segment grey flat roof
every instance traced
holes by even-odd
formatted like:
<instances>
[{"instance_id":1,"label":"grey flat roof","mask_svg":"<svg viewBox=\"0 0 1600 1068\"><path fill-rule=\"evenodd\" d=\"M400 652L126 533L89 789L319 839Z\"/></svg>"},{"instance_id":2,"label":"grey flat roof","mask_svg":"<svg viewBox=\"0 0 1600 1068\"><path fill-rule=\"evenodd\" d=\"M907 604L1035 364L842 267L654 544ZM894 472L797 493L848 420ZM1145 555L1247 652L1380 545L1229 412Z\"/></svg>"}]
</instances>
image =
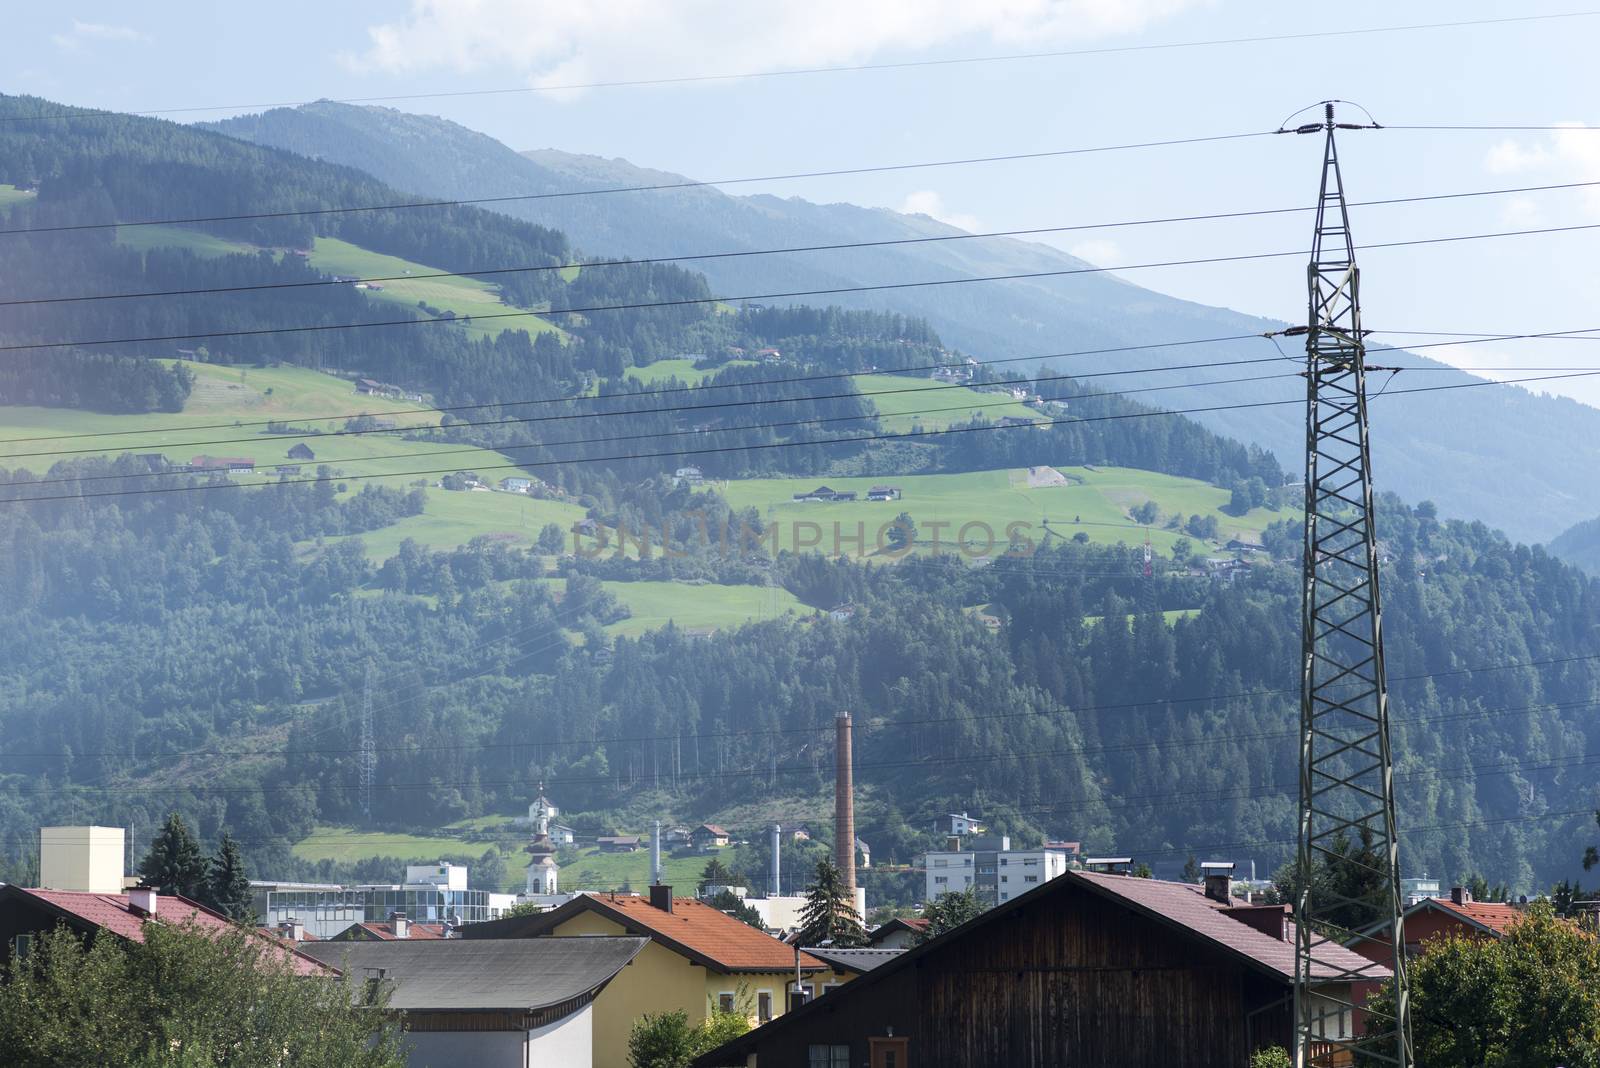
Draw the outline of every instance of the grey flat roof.
<instances>
[{"instance_id":1,"label":"grey flat roof","mask_svg":"<svg viewBox=\"0 0 1600 1068\"><path fill-rule=\"evenodd\" d=\"M859 973L868 971L896 958L906 950L902 948L849 948L811 947L804 947L804 951L831 965Z\"/></svg>"},{"instance_id":2,"label":"grey flat roof","mask_svg":"<svg viewBox=\"0 0 1600 1068\"><path fill-rule=\"evenodd\" d=\"M629 963L648 942L648 938L599 936L469 940L455 938L442 940L304 943L300 950L358 980L384 968L384 978L393 985L389 1008L410 1011L526 1011L551 1007L597 991Z\"/></svg>"}]
</instances>

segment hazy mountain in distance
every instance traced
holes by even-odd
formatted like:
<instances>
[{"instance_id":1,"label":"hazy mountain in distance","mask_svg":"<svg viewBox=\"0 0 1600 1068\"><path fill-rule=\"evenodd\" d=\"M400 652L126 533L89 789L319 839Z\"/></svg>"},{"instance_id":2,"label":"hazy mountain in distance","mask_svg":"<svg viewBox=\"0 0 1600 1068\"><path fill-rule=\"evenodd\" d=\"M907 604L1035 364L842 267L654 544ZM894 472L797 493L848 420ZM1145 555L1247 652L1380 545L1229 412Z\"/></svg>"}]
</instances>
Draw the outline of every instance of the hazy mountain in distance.
<instances>
[{"instance_id":1,"label":"hazy mountain in distance","mask_svg":"<svg viewBox=\"0 0 1600 1068\"><path fill-rule=\"evenodd\" d=\"M1462 386L1479 380L1459 371L1440 370L1401 377L1373 406L1375 471L1379 487L1413 500L1433 499L1445 515L1481 519L1520 540L1541 541L1600 511L1600 497L1588 473L1600 460L1600 409L1500 386L1404 394L1419 387ZM381 108L318 103L212 124L232 136L354 166L400 188L440 197L511 197L688 182L688 178L628 163L548 149L521 153L453 122ZM892 310L925 318L947 342L985 360L1261 332L1282 323L1176 299L1103 273L836 294L794 300ZM510 200L485 207L559 229L589 255L647 257L946 236L961 232L929 218L846 204L814 204L798 198L736 195L705 186L683 189ZM1086 263L1047 245L1010 239L983 238L836 251L692 260L683 265L704 273L717 294L745 296L979 276L1083 269ZM1293 376L1208 387L1201 382L1272 372L1272 364L1240 369L1215 368L1108 379L1108 388L1176 386L1138 394L1141 400L1173 408L1243 407L1194 414L1196 419L1222 433L1271 448L1293 470L1303 447L1302 380ZM1273 355L1267 341L1246 341L1084 356L1057 361L1063 370L1104 371ZM1445 367L1420 355L1406 355L1406 364Z\"/></svg>"}]
</instances>

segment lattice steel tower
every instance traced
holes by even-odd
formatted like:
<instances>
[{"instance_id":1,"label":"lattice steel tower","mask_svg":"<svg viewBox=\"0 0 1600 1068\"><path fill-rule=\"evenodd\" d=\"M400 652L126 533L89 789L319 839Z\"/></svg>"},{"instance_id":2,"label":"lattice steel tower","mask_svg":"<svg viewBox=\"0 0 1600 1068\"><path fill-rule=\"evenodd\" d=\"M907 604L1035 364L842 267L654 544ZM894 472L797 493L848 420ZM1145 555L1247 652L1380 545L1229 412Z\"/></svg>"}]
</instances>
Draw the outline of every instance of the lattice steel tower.
<instances>
[{"instance_id":1,"label":"lattice steel tower","mask_svg":"<svg viewBox=\"0 0 1600 1068\"><path fill-rule=\"evenodd\" d=\"M1335 130L1370 128L1368 124L1338 123L1330 101L1321 122L1297 128L1298 133L1325 133L1325 145L1312 255L1308 273L1306 503L1303 585L1302 695L1299 765L1300 796L1297 858L1302 887L1296 906L1295 1064L1303 1066L1364 1063L1412 1064L1387 687L1384 663L1365 383L1365 354L1359 304L1359 279L1336 148ZM1364 959L1373 956L1395 975L1395 1012L1390 1016L1369 1014L1360 1035L1353 1029L1354 1000L1339 993L1344 983L1382 975Z\"/></svg>"},{"instance_id":2,"label":"lattice steel tower","mask_svg":"<svg viewBox=\"0 0 1600 1068\"><path fill-rule=\"evenodd\" d=\"M362 703L360 744L358 759L360 796L364 816L370 823L371 815L372 793L375 778L376 754L372 691L374 674L372 664L369 659L365 664Z\"/></svg>"}]
</instances>

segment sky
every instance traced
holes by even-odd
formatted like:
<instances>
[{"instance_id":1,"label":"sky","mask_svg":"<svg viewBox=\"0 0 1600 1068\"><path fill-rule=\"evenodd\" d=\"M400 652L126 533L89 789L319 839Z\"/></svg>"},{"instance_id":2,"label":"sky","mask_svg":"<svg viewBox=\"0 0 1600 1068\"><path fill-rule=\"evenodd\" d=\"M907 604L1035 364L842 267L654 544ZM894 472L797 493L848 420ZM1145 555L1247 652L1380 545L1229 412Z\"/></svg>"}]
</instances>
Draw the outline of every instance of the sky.
<instances>
[{"instance_id":1,"label":"sky","mask_svg":"<svg viewBox=\"0 0 1600 1068\"><path fill-rule=\"evenodd\" d=\"M384 101L385 106L443 116L523 149L547 147L614 157L707 180L1273 130L1293 111L1331 97L1359 102L1383 125L1600 125L1599 12L1575 18L1334 37L643 86L564 90L576 84L1088 49L1112 49L1587 10L1545 3L1348 2L1335 9L1245 0L724 0L616 0L585 4L544 0L424 0L335 4L282 0L272 5L79 3L15 6L0 51L0 91L197 122L296 101L511 90L486 94ZM1319 138L1291 136L737 187L740 191L919 211L971 230L1072 225L1311 204L1318 180ZM1361 253L1365 323L1374 329L1527 333L1600 327L1600 230L1371 250ZM1600 132L1417 131L1351 131L1340 143L1348 194L1355 201L1600 179ZM1352 224L1361 244L1600 223L1599 188L1353 209ZM1309 218L1293 216L1082 231L1047 240L1102 266L1308 248ZM1295 321L1305 318L1305 269L1292 259L1127 271L1128 280L1187 299ZM1600 362L1600 342L1543 340L1430 349L1428 354L1499 377ZM1600 405L1600 376L1539 386Z\"/></svg>"}]
</instances>

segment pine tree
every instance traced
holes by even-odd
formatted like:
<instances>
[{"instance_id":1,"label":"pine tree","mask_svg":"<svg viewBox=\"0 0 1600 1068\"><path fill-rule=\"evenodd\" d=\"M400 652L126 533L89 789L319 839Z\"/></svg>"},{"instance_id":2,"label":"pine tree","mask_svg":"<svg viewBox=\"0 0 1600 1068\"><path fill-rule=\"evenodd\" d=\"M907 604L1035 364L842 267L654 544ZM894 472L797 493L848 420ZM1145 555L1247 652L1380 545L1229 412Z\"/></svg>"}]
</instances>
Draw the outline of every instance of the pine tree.
<instances>
[{"instance_id":1,"label":"pine tree","mask_svg":"<svg viewBox=\"0 0 1600 1068\"><path fill-rule=\"evenodd\" d=\"M808 889L807 902L800 914L800 929L796 936L796 945L819 945L826 942L839 949L865 945L867 941L864 929L852 901L847 897L840 871L825 858L817 864L815 880Z\"/></svg>"},{"instance_id":2,"label":"pine tree","mask_svg":"<svg viewBox=\"0 0 1600 1068\"><path fill-rule=\"evenodd\" d=\"M700 891L704 892L707 886L714 885L724 886L733 884L734 876L719 858L713 857L704 868L698 887Z\"/></svg>"},{"instance_id":3,"label":"pine tree","mask_svg":"<svg viewBox=\"0 0 1600 1068\"><path fill-rule=\"evenodd\" d=\"M180 815L172 813L167 818L139 866L139 873L144 882L163 894L177 894L197 900L206 893L207 863L194 836Z\"/></svg>"},{"instance_id":4,"label":"pine tree","mask_svg":"<svg viewBox=\"0 0 1600 1068\"><path fill-rule=\"evenodd\" d=\"M251 922L255 916L251 892L244 866L244 859L236 841L224 830L216 854L211 858L204 903L233 920L244 923Z\"/></svg>"}]
</instances>

